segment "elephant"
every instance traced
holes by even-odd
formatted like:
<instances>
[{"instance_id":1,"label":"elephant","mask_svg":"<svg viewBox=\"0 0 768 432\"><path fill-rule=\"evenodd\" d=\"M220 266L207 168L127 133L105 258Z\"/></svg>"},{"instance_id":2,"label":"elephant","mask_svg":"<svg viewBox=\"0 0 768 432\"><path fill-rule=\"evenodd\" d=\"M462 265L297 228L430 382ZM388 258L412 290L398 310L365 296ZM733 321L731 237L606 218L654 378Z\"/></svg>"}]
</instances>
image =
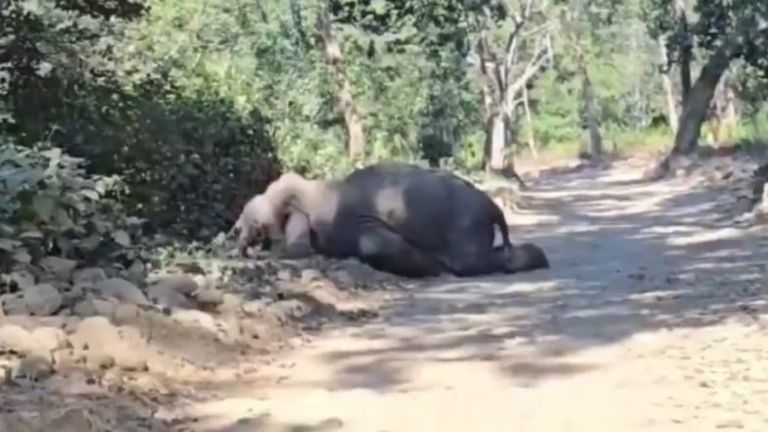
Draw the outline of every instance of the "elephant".
<instances>
[{"instance_id":1,"label":"elephant","mask_svg":"<svg viewBox=\"0 0 768 432\"><path fill-rule=\"evenodd\" d=\"M461 277L500 273L513 273L551 267L542 248L530 243L512 245L509 239L507 223L501 210L486 194L467 181L449 172L398 162L380 162L356 170L341 180L324 181L307 179L293 172L286 173L268 186L264 193L253 197L244 207L234 227L241 252L256 244L269 245L272 239L285 236L287 223L294 214L299 215L292 228L295 236L308 235L312 251L328 257L341 259L354 257L378 270L405 277L416 278L435 276L446 273ZM494 247L496 228L501 232L502 244Z\"/></svg>"}]
</instances>

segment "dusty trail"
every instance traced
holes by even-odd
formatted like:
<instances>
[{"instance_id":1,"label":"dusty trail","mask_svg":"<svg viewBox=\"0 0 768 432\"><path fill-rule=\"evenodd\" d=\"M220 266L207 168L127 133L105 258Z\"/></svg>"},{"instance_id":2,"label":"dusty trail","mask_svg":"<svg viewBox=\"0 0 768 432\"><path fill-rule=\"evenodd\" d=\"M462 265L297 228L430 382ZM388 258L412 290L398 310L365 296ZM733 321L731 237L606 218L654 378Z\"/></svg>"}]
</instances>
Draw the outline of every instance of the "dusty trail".
<instances>
[{"instance_id":1,"label":"dusty trail","mask_svg":"<svg viewBox=\"0 0 768 432\"><path fill-rule=\"evenodd\" d=\"M201 419L193 429L215 431L314 431L337 430L361 432L494 431L649 431L768 430L768 334L766 330L766 240L719 222L712 194L678 180L650 185L632 184L639 171L626 165L604 172L584 172L554 177L535 185L533 210L513 221L515 240L528 239L542 245L550 256L553 269L509 277L437 280L418 283L378 319L356 327L342 326L329 330L267 372L274 384L257 390L234 392L184 407L184 411Z\"/></svg>"}]
</instances>

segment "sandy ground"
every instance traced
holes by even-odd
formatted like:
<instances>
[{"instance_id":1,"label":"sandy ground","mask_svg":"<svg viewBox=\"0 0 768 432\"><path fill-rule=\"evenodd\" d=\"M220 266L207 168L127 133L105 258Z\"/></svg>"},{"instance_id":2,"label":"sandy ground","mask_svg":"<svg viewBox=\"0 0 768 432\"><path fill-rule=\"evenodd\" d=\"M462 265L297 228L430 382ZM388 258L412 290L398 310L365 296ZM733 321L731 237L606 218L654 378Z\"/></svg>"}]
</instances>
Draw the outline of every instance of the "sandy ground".
<instances>
[{"instance_id":1,"label":"sandy ground","mask_svg":"<svg viewBox=\"0 0 768 432\"><path fill-rule=\"evenodd\" d=\"M734 227L721 217L716 195L682 179L650 184L635 183L641 169L624 163L606 171L589 171L548 177L532 185L530 209L513 220L515 241L526 239L542 245L550 256L552 269L511 276L412 282L408 290L377 318L357 325L342 324L326 331L306 345L284 355L261 373L263 384L219 390L216 394L198 393L198 400L164 408L158 415L179 418L178 430L221 432L248 431L297 431L414 432L439 431L692 431L727 430L768 431L768 335L766 328L768 241L764 235Z\"/></svg>"}]
</instances>

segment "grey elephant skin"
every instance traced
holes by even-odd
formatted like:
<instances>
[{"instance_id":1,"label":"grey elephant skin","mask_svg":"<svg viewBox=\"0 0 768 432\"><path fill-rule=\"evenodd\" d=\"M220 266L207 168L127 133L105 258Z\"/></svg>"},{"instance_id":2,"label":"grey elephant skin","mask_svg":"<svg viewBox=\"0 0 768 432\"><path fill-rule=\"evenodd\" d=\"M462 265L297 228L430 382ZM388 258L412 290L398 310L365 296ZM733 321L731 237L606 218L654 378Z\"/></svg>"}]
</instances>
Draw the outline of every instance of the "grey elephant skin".
<instances>
[{"instance_id":1,"label":"grey elephant skin","mask_svg":"<svg viewBox=\"0 0 768 432\"><path fill-rule=\"evenodd\" d=\"M312 251L332 258L356 258L376 269L405 277L417 278L449 273L461 277L535 270L549 267L548 259L542 249L532 244L511 245L508 236L508 228L502 212L490 197L470 183L448 172L395 162L384 162L358 169L342 180L330 181L308 180L294 173L287 173L271 184L263 194L254 198L244 209L236 225L240 250L264 241L272 233L288 234L296 238L308 236ZM500 231L503 241L501 246L493 247L495 228ZM296 218L291 231L285 229L292 218Z\"/></svg>"}]
</instances>

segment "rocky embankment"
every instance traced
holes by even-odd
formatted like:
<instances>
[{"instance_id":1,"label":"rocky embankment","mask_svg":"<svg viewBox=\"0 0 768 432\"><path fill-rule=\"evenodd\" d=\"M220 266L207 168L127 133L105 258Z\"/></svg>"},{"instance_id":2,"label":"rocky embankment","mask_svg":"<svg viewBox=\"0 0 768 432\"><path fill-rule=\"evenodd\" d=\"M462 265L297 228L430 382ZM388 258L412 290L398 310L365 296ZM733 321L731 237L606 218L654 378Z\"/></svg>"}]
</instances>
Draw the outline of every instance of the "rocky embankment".
<instances>
[{"instance_id":1,"label":"rocky embankment","mask_svg":"<svg viewBox=\"0 0 768 432\"><path fill-rule=\"evenodd\" d=\"M133 420L120 417L119 394L127 397L124 402L148 407L156 404L141 400L152 394L171 398L201 385L245 381L256 376L254 358L272 362L271 353L301 342L307 333L335 320L354 320L376 315L376 308L399 283L397 279L352 261L328 261L320 258L286 261L264 258L252 260L181 260L157 269L139 260L126 268L87 267L76 261L50 256L33 265L19 266L4 276L0 288L0 370L2 374L0 431L50 430L45 426L69 422L79 431L116 430L117 425L144 424L139 430L160 430L167 425L147 413L133 415ZM72 395L72 388L103 392L98 400L111 400L109 409L97 409L92 397ZM87 422L90 426L77 429Z\"/></svg>"}]
</instances>

